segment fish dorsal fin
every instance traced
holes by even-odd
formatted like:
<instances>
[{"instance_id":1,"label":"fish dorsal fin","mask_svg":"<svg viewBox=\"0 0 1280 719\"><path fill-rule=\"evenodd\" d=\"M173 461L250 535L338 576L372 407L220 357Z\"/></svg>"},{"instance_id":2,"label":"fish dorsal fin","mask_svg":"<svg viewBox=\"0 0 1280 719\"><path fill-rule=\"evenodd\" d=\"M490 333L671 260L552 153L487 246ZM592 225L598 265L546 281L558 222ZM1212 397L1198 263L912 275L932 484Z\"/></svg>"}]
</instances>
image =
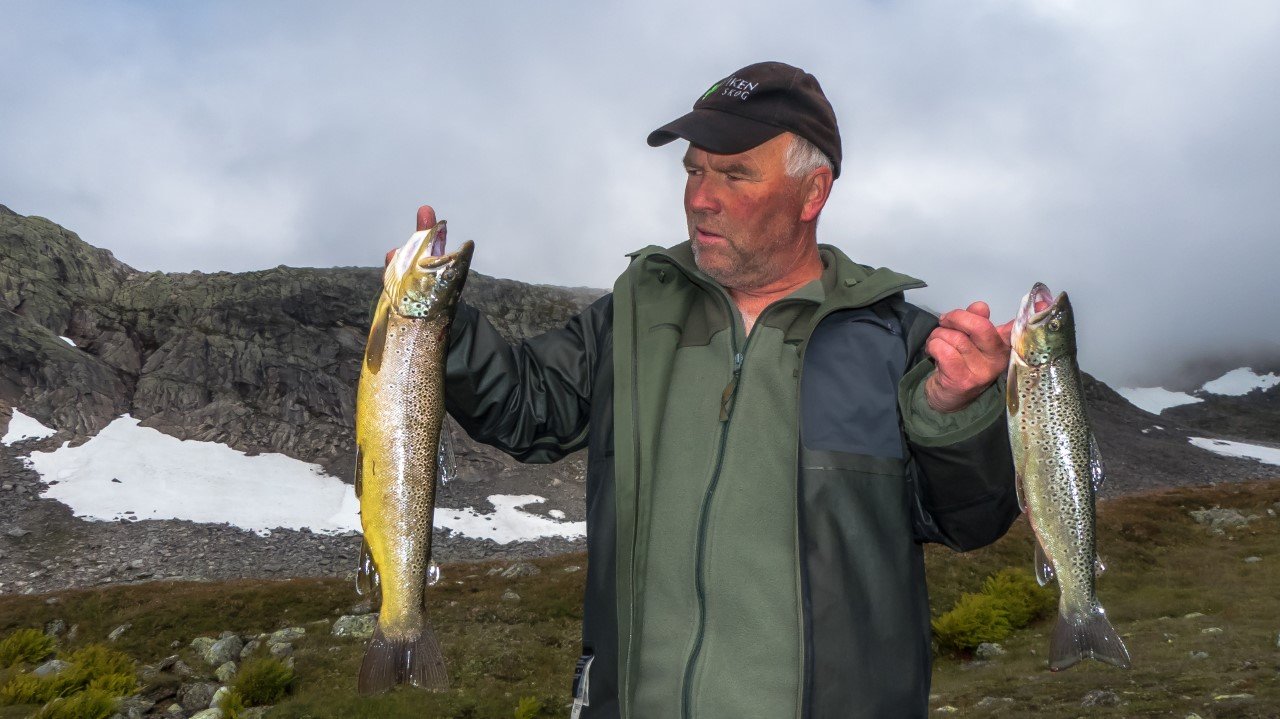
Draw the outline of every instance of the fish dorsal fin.
<instances>
[{"instance_id":1,"label":"fish dorsal fin","mask_svg":"<svg viewBox=\"0 0 1280 719\"><path fill-rule=\"evenodd\" d=\"M1035 543L1035 569L1037 581L1041 586L1045 586L1050 582L1055 580L1056 576L1055 571L1052 564L1048 558L1038 537Z\"/></svg>"},{"instance_id":2,"label":"fish dorsal fin","mask_svg":"<svg viewBox=\"0 0 1280 719\"><path fill-rule=\"evenodd\" d=\"M1092 487L1095 494L1101 490L1104 480L1105 475L1104 468L1096 437L1090 432L1089 445L1089 459Z\"/></svg>"},{"instance_id":3,"label":"fish dorsal fin","mask_svg":"<svg viewBox=\"0 0 1280 719\"><path fill-rule=\"evenodd\" d=\"M371 601L375 610L381 606L381 584L380 575L366 539L362 541L356 579L356 587L358 595L368 597Z\"/></svg>"}]
</instances>

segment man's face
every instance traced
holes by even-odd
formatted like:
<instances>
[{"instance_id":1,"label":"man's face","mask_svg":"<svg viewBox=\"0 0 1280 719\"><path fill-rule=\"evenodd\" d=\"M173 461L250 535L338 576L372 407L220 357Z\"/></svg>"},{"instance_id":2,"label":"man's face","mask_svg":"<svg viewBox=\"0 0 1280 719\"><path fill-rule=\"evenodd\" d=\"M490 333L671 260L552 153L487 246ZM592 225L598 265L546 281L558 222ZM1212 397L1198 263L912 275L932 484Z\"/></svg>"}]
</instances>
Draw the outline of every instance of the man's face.
<instances>
[{"instance_id":1,"label":"man's face","mask_svg":"<svg viewBox=\"0 0 1280 719\"><path fill-rule=\"evenodd\" d=\"M792 135L784 133L744 153L718 156L691 145L684 159L687 175L684 206L695 259L699 269L727 288L745 290L761 288L785 274L799 257L804 238L800 216L804 202L801 181L786 175L785 157Z\"/></svg>"}]
</instances>

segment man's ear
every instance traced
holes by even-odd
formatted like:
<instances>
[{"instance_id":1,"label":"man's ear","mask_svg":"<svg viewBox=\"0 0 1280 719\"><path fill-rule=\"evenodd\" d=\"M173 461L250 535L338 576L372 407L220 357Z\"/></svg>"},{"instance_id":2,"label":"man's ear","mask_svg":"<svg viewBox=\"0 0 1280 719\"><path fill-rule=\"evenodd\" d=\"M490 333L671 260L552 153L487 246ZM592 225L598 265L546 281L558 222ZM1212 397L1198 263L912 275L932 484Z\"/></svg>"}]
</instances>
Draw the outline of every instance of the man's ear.
<instances>
[{"instance_id":1,"label":"man's ear","mask_svg":"<svg viewBox=\"0 0 1280 719\"><path fill-rule=\"evenodd\" d=\"M829 168L820 167L810 173L804 180L804 202L801 212L801 221L808 222L814 222L820 214L830 194L834 179L832 172Z\"/></svg>"}]
</instances>

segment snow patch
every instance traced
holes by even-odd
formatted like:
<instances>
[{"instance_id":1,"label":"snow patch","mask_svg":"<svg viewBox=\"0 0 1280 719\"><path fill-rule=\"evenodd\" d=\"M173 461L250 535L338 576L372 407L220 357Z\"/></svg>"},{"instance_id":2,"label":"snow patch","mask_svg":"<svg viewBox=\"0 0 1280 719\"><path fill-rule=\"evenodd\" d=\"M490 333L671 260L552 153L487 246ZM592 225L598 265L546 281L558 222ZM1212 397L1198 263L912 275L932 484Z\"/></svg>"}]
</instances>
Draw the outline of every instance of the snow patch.
<instances>
[{"instance_id":1,"label":"snow patch","mask_svg":"<svg viewBox=\"0 0 1280 719\"><path fill-rule=\"evenodd\" d=\"M273 528L308 529L318 533L361 532L358 502L353 487L325 473L320 466L275 453L250 456L219 443L179 439L145 427L128 415L121 416L79 447L63 446L51 452L33 452L26 460L47 485L41 495L67 504L76 516L93 521L174 519L205 523L225 523L267 536ZM435 510L435 525L465 536L507 543L553 536L585 537L585 522L559 522L519 510L522 506L546 501L534 495L496 495L488 499L497 510L486 514L470 508ZM41 425L15 410L9 433L28 424Z\"/></svg>"},{"instance_id":2,"label":"snow patch","mask_svg":"<svg viewBox=\"0 0 1280 719\"><path fill-rule=\"evenodd\" d=\"M0 444L10 446L19 441L30 439L42 439L56 434L56 430L48 427L14 407L7 431L0 440Z\"/></svg>"},{"instance_id":3,"label":"snow patch","mask_svg":"<svg viewBox=\"0 0 1280 719\"><path fill-rule=\"evenodd\" d=\"M48 483L41 495L65 503L79 517L92 520L145 519L175 519L206 523L226 523L263 534L274 528L309 528L315 532L334 533L359 530L358 504L352 487L324 473L320 466L273 453L250 456L219 443L179 439L142 426L128 414L117 419L79 447L63 446L51 452L33 452L26 461Z\"/></svg>"},{"instance_id":4,"label":"snow patch","mask_svg":"<svg viewBox=\"0 0 1280 719\"><path fill-rule=\"evenodd\" d=\"M1153 414L1159 414L1165 409L1182 405L1203 402L1204 400L1182 392L1175 392L1159 387L1122 387L1116 389L1119 394L1132 404L1143 410Z\"/></svg>"},{"instance_id":5,"label":"snow patch","mask_svg":"<svg viewBox=\"0 0 1280 719\"><path fill-rule=\"evenodd\" d=\"M1265 390L1280 383L1280 375L1272 374L1258 375L1250 368L1245 367L1233 370L1216 379L1205 383L1202 387L1204 391L1214 394L1228 396L1243 396L1256 389Z\"/></svg>"},{"instance_id":6,"label":"snow patch","mask_svg":"<svg viewBox=\"0 0 1280 719\"><path fill-rule=\"evenodd\" d=\"M1253 459L1268 464L1280 466L1280 449L1231 441L1196 437L1188 437L1189 442L1198 447L1225 456Z\"/></svg>"},{"instance_id":7,"label":"snow patch","mask_svg":"<svg viewBox=\"0 0 1280 719\"><path fill-rule=\"evenodd\" d=\"M439 527L446 527L455 532L470 537L491 539L500 544L554 536L572 538L585 536L586 530L585 522L560 522L519 510L526 505L544 502L544 498L533 495L494 495L487 498L495 508L495 512L486 514L469 507L458 510L441 508L435 510L435 524Z\"/></svg>"},{"instance_id":8,"label":"snow patch","mask_svg":"<svg viewBox=\"0 0 1280 719\"><path fill-rule=\"evenodd\" d=\"M60 340L61 339L73 347L79 346L74 342L74 340L68 337L64 336L59 336Z\"/></svg>"}]
</instances>

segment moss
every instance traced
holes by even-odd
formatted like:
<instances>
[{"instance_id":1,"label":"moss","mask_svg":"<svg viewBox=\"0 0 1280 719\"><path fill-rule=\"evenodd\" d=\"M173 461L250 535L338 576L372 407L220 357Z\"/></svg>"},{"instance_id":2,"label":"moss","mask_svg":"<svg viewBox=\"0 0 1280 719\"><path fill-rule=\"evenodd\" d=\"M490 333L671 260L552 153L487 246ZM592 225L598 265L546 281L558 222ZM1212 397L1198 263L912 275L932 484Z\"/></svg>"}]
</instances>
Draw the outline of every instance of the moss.
<instances>
[{"instance_id":1,"label":"moss","mask_svg":"<svg viewBox=\"0 0 1280 719\"><path fill-rule=\"evenodd\" d=\"M543 704L541 700L536 697L530 696L523 696L519 701L514 711L514 719L535 719L541 715L543 710Z\"/></svg>"},{"instance_id":2,"label":"moss","mask_svg":"<svg viewBox=\"0 0 1280 719\"><path fill-rule=\"evenodd\" d=\"M235 678L231 688L245 704L251 706L274 704L287 694L294 680L294 671L278 659L267 657L245 661Z\"/></svg>"},{"instance_id":3,"label":"moss","mask_svg":"<svg viewBox=\"0 0 1280 719\"><path fill-rule=\"evenodd\" d=\"M1057 594L1051 589L1041 587L1030 573L1006 567L987 579L983 585L982 593L997 598L1008 615L1010 625L1015 629L1021 628L1050 613L1057 604Z\"/></svg>"},{"instance_id":4,"label":"moss","mask_svg":"<svg viewBox=\"0 0 1280 719\"><path fill-rule=\"evenodd\" d=\"M974 648L985 642L997 642L1005 638L1012 630L1008 613L999 599L989 594L963 594L955 607L932 622L935 637L941 650L948 651L957 651Z\"/></svg>"},{"instance_id":5,"label":"moss","mask_svg":"<svg viewBox=\"0 0 1280 719\"><path fill-rule=\"evenodd\" d=\"M33 664L39 662L53 654L56 648L56 643L55 639L36 629L20 629L11 633L0 641L0 667L6 668L15 666L19 664Z\"/></svg>"}]
</instances>

